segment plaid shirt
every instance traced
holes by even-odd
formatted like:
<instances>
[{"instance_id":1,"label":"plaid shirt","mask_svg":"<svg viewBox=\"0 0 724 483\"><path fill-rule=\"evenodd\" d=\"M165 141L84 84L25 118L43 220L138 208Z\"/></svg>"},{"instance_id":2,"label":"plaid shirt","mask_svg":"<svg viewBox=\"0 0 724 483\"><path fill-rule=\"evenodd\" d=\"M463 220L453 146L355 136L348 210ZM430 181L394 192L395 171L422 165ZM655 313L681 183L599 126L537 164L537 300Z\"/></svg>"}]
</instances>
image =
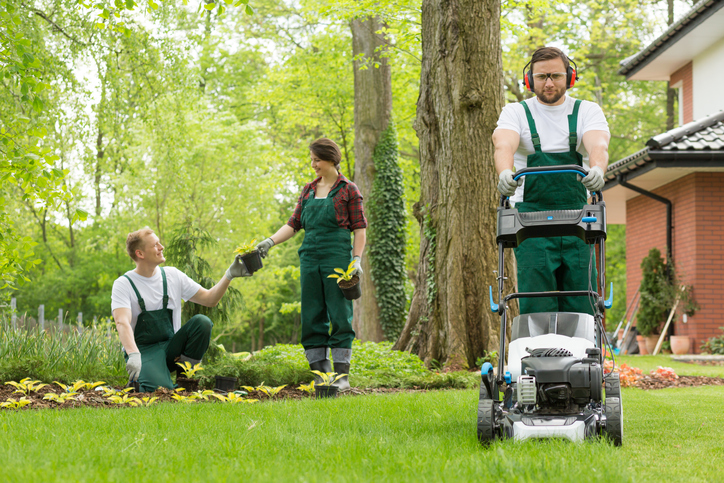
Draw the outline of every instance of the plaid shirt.
<instances>
[{"instance_id":1,"label":"plaid shirt","mask_svg":"<svg viewBox=\"0 0 724 483\"><path fill-rule=\"evenodd\" d=\"M337 220L339 227L347 229L351 231L358 229L367 227L367 221L364 214L363 201L363 197L358 187L344 176L340 174L337 180L330 190L331 193L340 183L345 183L334 196L334 203ZM304 200L309 198L311 190L315 189L321 177L305 185L302 191L293 214L286 223L296 231L302 230L301 222L302 206Z\"/></svg>"}]
</instances>

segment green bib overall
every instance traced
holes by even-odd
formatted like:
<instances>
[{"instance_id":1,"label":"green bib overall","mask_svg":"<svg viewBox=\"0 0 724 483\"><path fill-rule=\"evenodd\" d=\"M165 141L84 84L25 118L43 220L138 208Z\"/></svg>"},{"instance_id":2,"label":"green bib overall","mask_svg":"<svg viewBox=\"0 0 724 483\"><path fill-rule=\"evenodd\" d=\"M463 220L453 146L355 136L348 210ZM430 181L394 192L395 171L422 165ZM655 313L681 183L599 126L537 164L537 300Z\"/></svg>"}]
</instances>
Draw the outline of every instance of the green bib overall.
<instances>
[{"instance_id":1,"label":"green bib overall","mask_svg":"<svg viewBox=\"0 0 724 483\"><path fill-rule=\"evenodd\" d=\"M138 381L142 392L154 392L159 386L171 389L175 386L171 380L170 371L175 369L175 361L182 353L193 359L201 360L209 345L211 330L213 325L208 317L201 315L193 316L175 335L173 327L173 310L168 308L168 299L167 280L163 267L158 267L161 271L163 282L163 305L161 309L150 311L146 310L145 303L132 280L126 275L137 297L141 309L134 331L134 339L141 355L142 366Z\"/></svg>"},{"instance_id":2,"label":"green bib overall","mask_svg":"<svg viewBox=\"0 0 724 483\"><path fill-rule=\"evenodd\" d=\"M539 238L527 239L515 249L519 292L587 290L589 285L589 259L591 255L591 247L578 237L563 237ZM554 210L582 209L587 200L586 189L573 173L526 176L523 201L515 204L519 212L530 212ZM581 100L576 100L572 114L568 116L569 132L569 151L561 153L542 153L540 140L533 117L526 103L521 102L525 110L535 152L527 157L527 167L563 165L582 165L582 155L577 152L577 121ZM563 297L559 298L520 298L520 313L551 312L573 312L593 314L593 307L587 297ZM596 288L595 256L590 276L591 287Z\"/></svg>"},{"instance_id":3,"label":"green bib overall","mask_svg":"<svg viewBox=\"0 0 724 483\"><path fill-rule=\"evenodd\" d=\"M355 334L352 328L353 305L352 301L345 299L335 279L326 278L337 268L347 269L351 259L350 230L338 227L333 197L342 187L341 183L323 199L316 199L314 190L310 191L309 196L302 204L301 224L305 231L304 239L299 251L300 261L302 344L305 350L321 347L342 348L351 348ZM332 325L331 335L329 330L330 320Z\"/></svg>"}]
</instances>

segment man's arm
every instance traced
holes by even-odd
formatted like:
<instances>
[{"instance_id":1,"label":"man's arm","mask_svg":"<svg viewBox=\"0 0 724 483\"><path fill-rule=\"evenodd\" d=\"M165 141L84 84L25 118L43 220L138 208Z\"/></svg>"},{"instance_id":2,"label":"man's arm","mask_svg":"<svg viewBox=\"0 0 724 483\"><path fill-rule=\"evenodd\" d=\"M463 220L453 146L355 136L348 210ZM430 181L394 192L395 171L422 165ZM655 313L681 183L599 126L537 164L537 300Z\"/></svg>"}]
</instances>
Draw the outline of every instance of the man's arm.
<instances>
[{"instance_id":1,"label":"man's arm","mask_svg":"<svg viewBox=\"0 0 724 483\"><path fill-rule=\"evenodd\" d=\"M215 286L208 290L202 287L201 286L196 293L189 301L208 307L212 307L216 306L227 290L230 284L230 280L225 276L223 276Z\"/></svg>"},{"instance_id":2,"label":"man's arm","mask_svg":"<svg viewBox=\"0 0 724 483\"><path fill-rule=\"evenodd\" d=\"M134 333L131 326L132 312L130 308L118 308L113 311L113 315L119 335L119 338L127 354L130 354L136 352L140 352L135 342Z\"/></svg>"},{"instance_id":3,"label":"man's arm","mask_svg":"<svg viewBox=\"0 0 724 483\"><path fill-rule=\"evenodd\" d=\"M610 135L608 132L600 130L592 130L585 133L582 138L584 146L589 154L589 165L591 168L598 166L602 171L605 174L608 164L609 157L608 152L608 148L610 139Z\"/></svg>"},{"instance_id":4,"label":"man's arm","mask_svg":"<svg viewBox=\"0 0 724 483\"><path fill-rule=\"evenodd\" d=\"M514 154L518 149L520 140L520 136L516 131L505 129L496 129L492 136L495 148L494 157L495 167L498 174L507 169L512 170L514 166Z\"/></svg>"}]
</instances>

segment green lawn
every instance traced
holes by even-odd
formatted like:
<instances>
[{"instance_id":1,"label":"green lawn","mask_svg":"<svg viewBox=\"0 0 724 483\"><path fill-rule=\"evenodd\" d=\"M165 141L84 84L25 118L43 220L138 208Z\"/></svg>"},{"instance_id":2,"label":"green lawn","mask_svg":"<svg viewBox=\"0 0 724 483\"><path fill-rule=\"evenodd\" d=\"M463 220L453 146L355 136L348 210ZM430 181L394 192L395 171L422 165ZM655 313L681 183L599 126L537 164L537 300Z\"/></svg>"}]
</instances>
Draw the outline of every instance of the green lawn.
<instances>
[{"instance_id":1,"label":"green lawn","mask_svg":"<svg viewBox=\"0 0 724 483\"><path fill-rule=\"evenodd\" d=\"M231 406L219 404L166 404L145 408L56 410L0 412L2 481L244 481L576 481L711 481L721 478L720 462L724 460L724 413L721 409L724 387L701 387L643 392L638 389L624 389L625 441L621 449L599 441L576 445L561 441L516 443L507 441L486 449L478 445L475 434L477 391L463 390L340 398L322 401L310 400Z\"/></svg>"}]
</instances>

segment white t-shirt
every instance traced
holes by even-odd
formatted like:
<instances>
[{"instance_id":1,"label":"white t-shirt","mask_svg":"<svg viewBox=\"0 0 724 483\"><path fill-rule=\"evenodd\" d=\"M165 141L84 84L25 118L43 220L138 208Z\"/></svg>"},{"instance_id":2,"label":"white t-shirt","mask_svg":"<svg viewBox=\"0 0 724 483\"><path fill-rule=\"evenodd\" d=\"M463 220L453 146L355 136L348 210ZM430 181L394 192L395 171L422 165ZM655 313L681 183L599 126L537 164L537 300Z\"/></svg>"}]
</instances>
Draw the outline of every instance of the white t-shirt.
<instances>
[{"instance_id":1,"label":"white t-shirt","mask_svg":"<svg viewBox=\"0 0 724 483\"><path fill-rule=\"evenodd\" d=\"M164 267L167 281L167 293L169 298L167 308L173 309L173 328L175 333L181 328L181 300L186 301L193 297L202 286L174 267ZM147 311L163 309L163 281L160 267L157 267L154 273L150 278L144 277L132 270L125 273L132 280L143 300ZM121 276L114 282L112 290L112 310L119 308L130 308L132 312L131 326L135 330L136 322L141 310L137 297L129 281L125 276Z\"/></svg>"},{"instance_id":2,"label":"white t-shirt","mask_svg":"<svg viewBox=\"0 0 724 483\"><path fill-rule=\"evenodd\" d=\"M525 101L535 122L536 128L540 138L542 152L548 153L564 153L569 151L568 138L569 134L568 117L573 111L575 100L567 95L563 103L557 106L549 106L541 104L535 96ZM517 170L527 167L527 156L534 153L534 149L530 131L524 107L519 103L511 103L504 107L499 118L496 130L505 129L517 132L520 136L520 142L517 150L514 154L514 165ZM608 124L600 107L595 103L583 100L579 107L576 132L578 137L577 150L582 156L584 166L588 169L588 154L581 140L585 133L592 130L599 130L609 132ZM515 195L509 199L514 203L523 201L525 182L525 176L522 185L517 188Z\"/></svg>"}]
</instances>

